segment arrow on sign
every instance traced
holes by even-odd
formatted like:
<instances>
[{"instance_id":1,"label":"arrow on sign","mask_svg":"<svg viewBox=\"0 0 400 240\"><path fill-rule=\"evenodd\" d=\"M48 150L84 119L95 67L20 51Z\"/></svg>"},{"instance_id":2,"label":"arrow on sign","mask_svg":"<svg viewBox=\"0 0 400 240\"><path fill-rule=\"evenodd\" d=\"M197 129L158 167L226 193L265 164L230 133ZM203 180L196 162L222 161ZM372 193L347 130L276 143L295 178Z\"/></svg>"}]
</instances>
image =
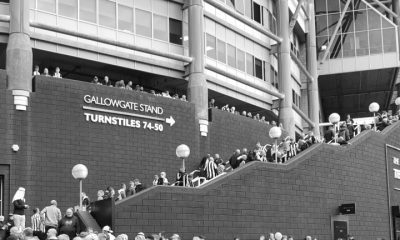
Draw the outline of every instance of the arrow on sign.
<instances>
[{"instance_id":1,"label":"arrow on sign","mask_svg":"<svg viewBox=\"0 0 400 240\"><path fill-rule=\"evenodd\" d=\"M169 126L173 126L175 123L175 121L171 115L169 118L166 118L165 122L169 124L171 125Z\"/></svg>"}]
</instances>

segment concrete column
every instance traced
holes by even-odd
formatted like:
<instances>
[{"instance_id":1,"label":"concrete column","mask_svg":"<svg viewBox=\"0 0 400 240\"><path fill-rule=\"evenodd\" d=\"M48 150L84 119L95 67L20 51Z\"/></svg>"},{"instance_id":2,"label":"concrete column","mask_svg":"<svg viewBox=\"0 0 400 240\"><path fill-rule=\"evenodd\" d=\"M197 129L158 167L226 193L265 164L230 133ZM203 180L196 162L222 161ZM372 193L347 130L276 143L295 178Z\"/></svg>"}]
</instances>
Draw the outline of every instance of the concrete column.
<instances>
[{"instance_id":1,"label":"concrete column","mask_svg":"<svg viewBox=\"0 0 400 240\"><path fill-rule=\"evenodd\" d=\"M318 69L317 71L318 63L317 55L316 38L315 17L314 0L308 1L309 17L309 32L307 38L307 64L308 70L314 79L314 81L308 83L309 114L310 118L314 123L315 127L313 130L314 136L320 136L320 130L319 126L320 120L320 102L319 98L318 75Z\"/></svg>"},{"instance_id":2,"label":"concrete column","mask_svg":"<svg viewBox=\"0 0 400 240\"><path fill-rule=\"evenodd\" d=\"M29 17L29 1L23 0L12 0L10 3L10 31L6 54L6 69L7 73L8 89L13 90L14 100L17 110L26 110L29 94L32 90L32 63L33 55L30 40Z\"/></svg>"},{"instance_id":3,"label":"concrete column","mask_svg":"<svg viewBox=\"0 0 400 240\"><path fill-rule=\"evenodd\" d=\"M280 91L285 97L281 102L280 106L279 121L283 124L283 128L288 132L290 136L295 137L295 132L294 113L292 107L292 99L291 76L291 62L290 49L289 26L289 11L288 0L278 0L279 8L279 35L282 39L279 49L279 56L278 60L279 70L279 78L280 86L279 84Z\"/></svg>"},{"instance_id":4,"label":"concrete column","mask_svg":"<svg viewBox=\"0 0 400 240\"><path fill-rule=\"evenodd\" d=\"M204 23L203 0L188 0L189 34L189 55L193 58L193 62L190 64L189 71L188 95L189 101L195 104L195 110L196 118L199 122L200 126L200 131L202 136L207 136L208 128L208 91L206 79L204 72L204 53L205 49L204 38Z\"/></svg>"}]
</instances>

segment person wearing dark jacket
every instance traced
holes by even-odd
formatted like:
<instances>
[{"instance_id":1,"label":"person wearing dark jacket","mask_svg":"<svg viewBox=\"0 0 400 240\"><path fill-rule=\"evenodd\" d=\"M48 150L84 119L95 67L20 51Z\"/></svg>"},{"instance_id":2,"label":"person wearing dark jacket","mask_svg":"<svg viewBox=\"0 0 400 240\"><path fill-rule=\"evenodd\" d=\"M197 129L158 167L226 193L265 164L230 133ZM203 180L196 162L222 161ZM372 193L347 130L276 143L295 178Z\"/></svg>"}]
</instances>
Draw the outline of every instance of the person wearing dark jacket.
<instances>
[{"instance_id":1,"label":"person wearing dark jacket","mask_svg":"<svg viewBox=\"0 0 400 240\"><path fill-rule=\"evenodd\" d=\"M239 165L241 161L237 159L239 158L237 157L240 157L240 151L238 148L234 153L229 160L229 162L232 168L235 169L238 167L239 167Z\"/></svg>"},{"instance_id":2,"label":"person wearing dark jacket","mask_svg":"<svg viewBox=\"0 0 400 240\"><path fill-rule=\"evenodd\" d=\"M134 181L135 187L135 193L139 193L141 191L145 189L145 185L144 187L140 182L139 179L135 179Z\"/></svg>"},{"instance_id":3,"label":"person wearing dark jacket","mask_svg":"<svg viewBox=\"0 0 400 240\"><path fill-rule=\"evenodd\" d=\"M79 222L77 217L73 215L73 211L72 208L69 208L68 210L67 208L66 215L59 221L58 226L58 233L61 234L65 234L67 235L72 239L77 236L77 233L80 233L80 229Z\"/></svg>"}]
</instances>

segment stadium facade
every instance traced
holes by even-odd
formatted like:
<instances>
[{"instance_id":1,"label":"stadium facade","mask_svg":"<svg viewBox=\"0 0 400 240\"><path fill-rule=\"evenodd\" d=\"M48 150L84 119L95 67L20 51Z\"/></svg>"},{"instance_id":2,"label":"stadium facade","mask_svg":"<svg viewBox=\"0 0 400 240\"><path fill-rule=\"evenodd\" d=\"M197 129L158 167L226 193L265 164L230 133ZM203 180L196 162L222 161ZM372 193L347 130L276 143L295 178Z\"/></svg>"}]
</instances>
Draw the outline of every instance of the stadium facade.
<instances>
[{"instance_id":1,"label":"stadium facade","mask_svg":"<svg viewBox=\"0 0 400 240\"><path fill-rule=\"evenodd\" d=\"M1 214L8 214L13 191L19 186L27 186L27 200L41 208L55 197L63 208L75 203L71 196L77 189L69 172L74 164L83 163L88 166L90 173L85 185L92 198L97 189L129 181L134 176L145 182L151 182L152 176L162 170L175 174L181 164L175 157L174 148L183 142L192 149L187 168L193 170L206 152L221 152L226 159L235 148L253 145L258 141L271 142L265 124L208 108L208 101L213 98L220 107L228 104L237 110L258 113L279 122L291 137L312 130L317 137L321 134L319 125L333 112L354 117L369 116L368 105L377 101L383 109L395 109L394 100L398 93L398 70L400 66L398 32L399 1L332 0L96 0L0 0L0 22L1 74L0 114L1 194ZM395 149L391 156L385 155L383 144L398 146L397 125L392 134L380 135L372 132L366 135L377 140L376 155L362 156L369 159L365 171L379 170L381 181L374 182L374 178L363 179L357 168L339 169L349 175L357 173L362 184L370 184L366 191L350 192L358 186L344 183L355 179L330 177L344 187L331 186L331 195L309 202L301 197L301 210L295 211L295 203L285 202L293 211L272 219L257 219L255 230L279 227L279 222L289 224L283 229L302 234L309 230L330 239L336 207L343 201L359 202L361 214L353 219L344 218L353 228L356 237L394 237L396 225L389 209L398 202L393 181L382 181L389 176L387 160L397 156ZM315 179L323 181L317 170L328 174L329 164L321 166L316 163L326 151L340 155L338 151L325 147L320 147L311 154L300 156L298 163L279 169L255 170L254 164L235 175L226 176L220 185L230 184L229 178L245 179L245 186L252 186L242 175L244 171L254 171L258 180L270 171L278 178L291 178L278 172L296 170L296 176L302 179L302 167L313 169L312 177L288 183L296 187L294 192L270 180L287 196L294 197L302 191L317 195L322 188L312 184ZM188 95L189 103L113 88L88 84L95 75L101 77L108 75L113 82L121 79L152 89ZM161 226L179 230L178 226L190 218L193 225L183 228L185 234L205 232L219 239L228 239L228 232L239 233L234 229L221 230L223 234L213 234L214 227L205 227L188 215L183 215L176 223L158 222ZM53 71L60 66L63 79L38 76L32 79L33 65ZM139 207L145 200L136 199L121 204L119 219L134 218L136 213L125 216L134 203ZM359 153L367 149L361 146L348 151L353 163L361 165ZM182 190L187 203L198 193L203 199L199 206L207 201L207 194ZM164 216L166 209L154 206L156 214L149 217L148 221ZM121 231L132 233L135 229L123 225L124 220L120 220L115 226ZM246 201L258 192L252 188L248 197L243 191L240 199ZM147 194L150 199L161 192L174 191L167 188ZM296 224L302 216L310 217L309 224ZM229 198L236 197L219 190L212 193ZM321 213L306 210L316 203ZM271 204L263 216L276 213ZM227 220L236 214L222 214L221 220ZM181 208L189 212L198 207L192 205ZM364 228L378 224L374 233ZM234 219L238 231L244 222ZM365 199L368 194L380 194L377 198ZM175 198L168 192L164 203ZM345 161L347 156L341 156L331 161ZM380 158L381 162L373 163L372 157ZM247 213L256 215L256 209L251 209ZM266 220L271 221L270 225L261 225ZM154 226L145 231L156 231ZM245 231L244 236L255 236ZM299 183L311 186L302 188Z\"/></svg>"}]
</instances>

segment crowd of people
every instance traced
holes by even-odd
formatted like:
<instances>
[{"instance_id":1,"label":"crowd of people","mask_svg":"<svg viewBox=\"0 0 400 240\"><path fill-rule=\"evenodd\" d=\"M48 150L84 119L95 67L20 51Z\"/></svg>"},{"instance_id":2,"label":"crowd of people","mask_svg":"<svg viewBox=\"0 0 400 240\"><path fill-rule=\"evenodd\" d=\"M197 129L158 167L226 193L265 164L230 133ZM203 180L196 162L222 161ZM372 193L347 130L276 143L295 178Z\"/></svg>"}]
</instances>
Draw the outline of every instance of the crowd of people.
<instances>
[{"instance_id":1,"label":"crowd of people","mask_svg":"<svg viewBox=\"0 0 400 240\"><path fill-rule=\"evenodd\" d=\"M115 84L112 83L108 76L103 76L103 80L99 80L98 76L94 76L91 82L93 84L124 89L133 91L150 93L151 94L156 96L160 96L164 97L183 101L187 102L187 98L185 94L180 96L176 93L175 94L171 94L168 90L162 91L164 92L159 92L153 89L148 90L150 91L145 91L144 87L139 85L137 85L133 86L133 82L129 80L126 84L124 80L120 80L115 82ZM44 68L43 72L41 73L40 74L40 69L38 65L37 64L34 68L33 75L34 76L40 75L49 77L62 78L62 74L60 72L60 68L58 67L55 68L55 72L51 75L50 76L48 68Z\"/></svg>"},{"instance_id":2,"label":"crowd of people","mask_svg":"<svg viewBox=\"0 0 400 240\"><path fill-rule=\"evenodd\" d=\"M267 121L265 116L262 116L258 113L254 114L249 111L247 111L243 110L242 112L238 111L235 106L230 106L229 104L225 104L227 105L222 106L220 110L224 111L237 115L239 115L256 120L257 121L265 123L268 125L277 126L277 124L275 121L271 121L271 123L268 119ZM209 104L208 102L208 107L211 108L219 109L215 102L215 99L210 99ZM283 128L282 124L278 125L282 128Z\"/></svg>"},{"instance_id":3,"label":"crowd of people","mask_svg":"<svg viewBox=\"0 0 400 240\"><path fill-rule=\"evenodd\" d=\"M393 115L389 112L385 111L380 112L382 113L377 113L377 116L373 120L374 123L370 124L363 124L357 125L352 118L348 114L345 121L339 123L335 126L330 126L328 130L324 133L324 141L327 143L336 143L341 145L348 144L348 141L355 137L357 134L366 130L370 130L372 129L379 132L384 130L388 126L400 120L400 111Z\"/></svg>"}]
</instances>

